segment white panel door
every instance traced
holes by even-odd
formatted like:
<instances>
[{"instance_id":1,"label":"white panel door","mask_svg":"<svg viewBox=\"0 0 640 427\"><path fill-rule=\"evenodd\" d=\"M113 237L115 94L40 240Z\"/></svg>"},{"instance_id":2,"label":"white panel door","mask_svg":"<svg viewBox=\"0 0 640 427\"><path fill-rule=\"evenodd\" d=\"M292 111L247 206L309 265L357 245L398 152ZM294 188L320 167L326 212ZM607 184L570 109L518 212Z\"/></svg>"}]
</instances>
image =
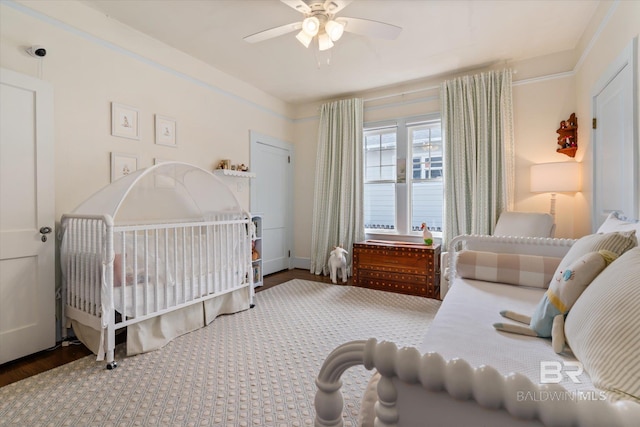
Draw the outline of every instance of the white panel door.
<instances>
[{"instance_id":1,"label":"white panel door","mask_svg":"<svg viewBox=\"0 0 640 427\"><path fill-rule=\"evenodd\" d=\"M28 355L55 345L55 284L54 263L55 245L53 121L53 93L50 85L40 80L0 68L0 364Z\"/></svg>"},{"instance_id":2,"label":"white panel door","mask_svg":"<svg viewBox=\"0 0 640 427\"><path fill-rule=\"evenodd\" d=\"M263 274L269 274L290 268L290 243L292 232L291 209L292 205L290 192L291 182L291 151L285 143L263 136L252 133L251 159L252 171L256 173L256 178L251 181L251 211L263 214L263 233L262 246Z\"/></svg>"},{"instance_id":3,"label":"white panel door","mask_svg":"<svg viewBox=\"0 0 640 427\"><path fill-rule=\"evenodd\" d=\"M602 78L594 91L593 102L594 115L597 123L593 135L594 186L593 221L592 227L595 231L603 222L611 211L620 211L630 218L638 218L640 214L640 197L638 143L634 122L637 115L634 110L634 78L635 74L633 57L635 50L633 42L612 65Z\"/></svg>"}]
</instances>

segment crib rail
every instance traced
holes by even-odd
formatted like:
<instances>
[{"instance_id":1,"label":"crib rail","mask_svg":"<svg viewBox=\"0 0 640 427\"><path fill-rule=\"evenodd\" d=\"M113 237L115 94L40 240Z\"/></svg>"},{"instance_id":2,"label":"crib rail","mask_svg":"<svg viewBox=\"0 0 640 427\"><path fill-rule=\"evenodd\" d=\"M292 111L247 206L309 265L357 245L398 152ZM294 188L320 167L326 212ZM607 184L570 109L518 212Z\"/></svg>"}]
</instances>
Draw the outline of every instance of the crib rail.
<instances>
[{"instance_id":1,"label":"crib rail","mask_svg":"<svg viewBox=\"0 0 640 427\"><path fill-rule=\"evenodd\" d=\"M115 226L110 216L62 216L63 238L61 255L63 278L63 297L68 315L96 328L109 330L109 335L113 335L113 330L248 286L252 287L251 260L250 217L233 214L215 214L209 221L143 225Z\"/></svg>"}]
</instances>

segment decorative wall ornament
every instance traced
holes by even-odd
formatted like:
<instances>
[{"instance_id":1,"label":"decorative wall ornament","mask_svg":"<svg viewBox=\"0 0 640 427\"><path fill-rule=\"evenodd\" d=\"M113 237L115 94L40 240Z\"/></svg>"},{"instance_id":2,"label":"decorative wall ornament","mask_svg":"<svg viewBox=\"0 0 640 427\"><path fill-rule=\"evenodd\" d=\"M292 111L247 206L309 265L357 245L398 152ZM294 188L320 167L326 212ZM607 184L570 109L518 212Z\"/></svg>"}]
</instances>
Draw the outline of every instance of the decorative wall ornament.
<instances>
[{"instance_id":1,"label":"decorative wall ornament","mask_svg":"<svg viewBox=\"0 0 640 427\"><path fill-rule=\"evenodd\" d=\"M564 120L560 122L560 126L557 131L559 135L557 141L557 152L561 153L573 158L574 157L578 147L578 128L577 119L574 112L572 113L568 120Z\"/></svg>"},{"instance_id":2,"label":"decorative wall ornament","mask_svg":"<svg viewBox=\"0 0 640 427\"><path fill-rule=\"evenodd\" d=\"M139 112L136 108L129 106L112 102L111 107L112 130L111 135L115 136L139 140L140 138L139 123Z\"/></svg>"},{"instance_id":3,"label":"decorative wall ornament","mask_svg":"<svg viewBox=\"0 0 640 427\"><path fill-rule=\"evenodd\" d=\"M176 122L173 118L156 114L155 117L155 144L175 147L177 146L176 133Z\"/></svg>"},{"instance_id":4,"label":"decorative wall ornament","mask_svg":"<svg viewBox=\"0 0 640 427\"><path fill-rule=\"evenodd\" d=\"M119 153L113 152L111 154L111 182L123 177L137 170L139 163L139 156L134 154Z\"/></svg>"}]
</instances>

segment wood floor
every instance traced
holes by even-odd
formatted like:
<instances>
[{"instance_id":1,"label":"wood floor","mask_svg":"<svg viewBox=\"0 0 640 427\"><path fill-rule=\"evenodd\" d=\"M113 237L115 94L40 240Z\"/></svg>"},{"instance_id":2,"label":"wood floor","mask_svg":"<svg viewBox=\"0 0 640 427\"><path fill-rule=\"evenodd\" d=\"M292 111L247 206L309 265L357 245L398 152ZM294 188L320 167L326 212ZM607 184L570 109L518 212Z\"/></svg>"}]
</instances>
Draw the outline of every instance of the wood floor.
<instances>
[{"instance_id":1,"label":"wood floor","mask_svg":"<svg viewBox=\"0 0 640 427\"><path fill-rule=\"evenodd\" d=\"M10 362L0 365L0 387L7 385L84 357L92 353L85 346L79 343L74 343L65 347L59 345L51 349L47 350ZM293 279L299 279L315 281L327 283L331 283L328 276L320 276L311 274L308 270L294 269L268 275L264 279L264 286L256 289L259 292ZM348 284L352 283L350 278Z\"/></svg>"}]
</instances>

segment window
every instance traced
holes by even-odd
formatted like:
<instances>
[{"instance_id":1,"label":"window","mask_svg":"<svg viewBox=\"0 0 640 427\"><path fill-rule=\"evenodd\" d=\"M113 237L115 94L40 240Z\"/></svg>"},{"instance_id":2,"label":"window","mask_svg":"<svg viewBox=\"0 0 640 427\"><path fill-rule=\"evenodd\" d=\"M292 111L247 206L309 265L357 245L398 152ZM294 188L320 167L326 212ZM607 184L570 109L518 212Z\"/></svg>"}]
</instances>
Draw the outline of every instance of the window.
<instances>
[{"instance_id":1,"label":"window","mask_svg":"<svg viewBox=\"0 0 640 427\"><path fill-rule=\"evenodd\" d=\"M404 118L392 122L369 124L364 128L364 215L365 227L368 232L386 232L402 234L418 233L424 221L432 231L442 231L443 189L443 150L441 134L441 124L439 116Z\"/></svg>"}]
</instances>

